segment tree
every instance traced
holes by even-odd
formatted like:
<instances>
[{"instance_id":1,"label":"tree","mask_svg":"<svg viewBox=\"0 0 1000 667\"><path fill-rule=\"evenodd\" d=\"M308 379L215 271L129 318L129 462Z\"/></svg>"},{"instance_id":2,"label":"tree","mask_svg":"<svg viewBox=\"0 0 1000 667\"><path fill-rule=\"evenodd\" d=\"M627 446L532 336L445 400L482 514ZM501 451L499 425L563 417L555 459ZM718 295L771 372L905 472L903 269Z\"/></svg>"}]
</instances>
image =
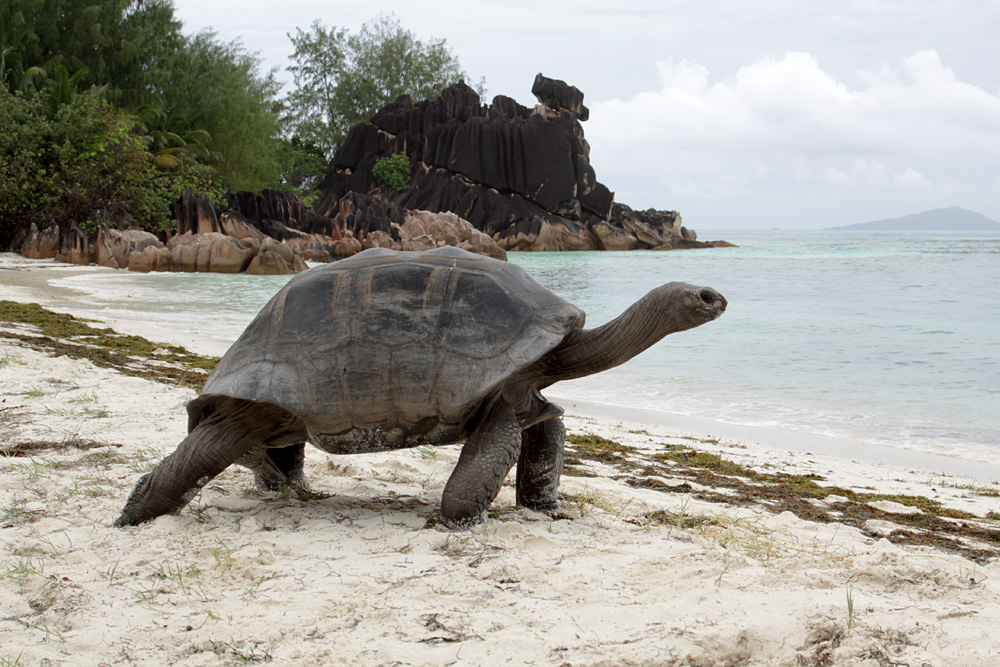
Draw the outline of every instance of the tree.
<instances>
[{"instance_id":1,"label":"tree","mask_svg":"<svg viewBox=\"0 0 1000 667\"><path fill-rule=\"evenodd\" d=\"M308 33L296 27L296 35L287 34L296 49L291 58L297 63L286 68L294 76L294 88L285 99L287 114L286 121L301 140L320 147L329 154L345 134L338 134L337 128L343 127L347 121L336 116L335 101L337 94L338 81L346 68L347 31L334 28L326 29L320 20L314 20Z\"/></svg>"},{"instance_id":2,"label":"tree","mask_svg":"<svg viewBox=\"0 0 1000 667\"><path fill-rule=\"evenodd\" d=\"M10 90L49 90L53 106L63 105L76 91L95 86L105 87L105 99L137 116L137 130L143 134L160 168L177 168L179 154L217 169L219 177L232 189L255 189L276 184L279 177L280 102L274 72L261 72L260 59L237 42L221 43L212 32L184 37L170 0L4 0L0 15L0 77Z\"/></svg>"},{"instance_id":3,"label":"tree","mask_svg":"<svg viewBox=\"0 0 1000 667\"><path fill-rule=\"evenodd\" d=\"M282 139L279 155L282 168L280 182L281 188L288 189L301 195L311 192L318 183L327 166L327 161L322 150L312 142L302 140L298 135L294 135L289 139Z\"/></svg>"},{"instance_id":4,"label":"tree","mask_svg":"<svg viewBox=\"0 0 1000 667\"><path fill-rule=\"evenodd\" d=\"M38 66L29 66L26 70L23 63L24 53L30 46L31 41L36 38L27 23L21 11L0 15L0 85L5 85L11 92L30 90L38 79L44 78L45 74L44 70Z\"/></svg>"},{"instance_id":5,"label":"tree","mask_svg":"<svg viewBox=\"0 0 1000 667\"><path fill-rule=\"evenodd\" d=\"M124 212L134 215L149 213L148 184L157 174L139 137L132 132L132 118L116 109L102 98L98 89L92 88L53 109L49 108L50 98L42 93L14 94L0 86L0 216L4 221L4 234L9 237L32 222L42 223L52 221L64 228L75 222L82 224L105 211L111 216Z\"/></svg>"},{"instance_id":6,"label":"tree","mask_svg":"<svg viewBox=\"0 0 1000 667\"><path fill-rule=\"evenodd\" d=\"M351 127L370 118L375 112L405 93L415 100L434 99L447 87L466 77L457 58L447 47L445 39L433 39L425 44L393 18L382 14L362 27L356 35L335 27L327 29L320 20L314 21L308 33L297 28L295 35L288 35L295 49L291 57L295 64L287 68L294 76L294 90L287 96L288 122L302 139L316 144L330 155L342 141Z\"/></svg>"},{"instance_id":7,"label":"tree","mask_svg":"<svg viewBox=\"0 0 1000 667\"><path fill-rule=\"evenodd\" d=\"M5 0L0 11L0 32L13 32L23 26L17 42L17 67L26 72L38 67L48 70L61 66L71 73L83 71L81 87L110 85L110 100L126 108L154 101L159 95L159 83L170 56L182 44L181 23L174 18L172 2L164 0Z\"/></svg>"},{"instance_id":8,"label":"tree","mask_svg":"<svg viewBox=\"0 0 1000 667\"><path fill-rule=\"evenodd\" d=\"M217 169L220 180L232 189L254 190L277 183L280 173L279 154L280 115L279 88L273 71L262 73L260 57L247 51L240 42L221 43L212 32L202 32L185 40L184 47L173 54L169 69L162 79L163 89L161 107L165 112L187 120L188 130L196 128L205 131L209 138L203 142L213 157L208 163ZM182 126L172 131L183 137Z\"/></svg>"}]
</instances>

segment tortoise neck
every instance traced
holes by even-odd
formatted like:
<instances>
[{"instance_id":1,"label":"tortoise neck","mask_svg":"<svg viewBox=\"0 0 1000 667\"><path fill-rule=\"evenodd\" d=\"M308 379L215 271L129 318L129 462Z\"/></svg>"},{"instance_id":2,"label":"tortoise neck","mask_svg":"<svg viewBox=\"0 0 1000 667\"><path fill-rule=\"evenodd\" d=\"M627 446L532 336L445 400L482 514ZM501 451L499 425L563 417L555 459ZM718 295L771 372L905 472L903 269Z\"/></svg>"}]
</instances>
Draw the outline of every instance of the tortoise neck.
<instances>
[{"instance_id":1,"label":"tortoise neck","mask_svg":"<svg viewBox=\"0 0 1000 667\"><path fill-rule=\"evenodd\" d=\"M588 330L575 330L546 358L544 371L546 378L545 385L581 377L613 368L631 359L670 333L687 329L699 323L680 316L681 312L670 297L669 284L652 291L627 309L617 318L601 326Z\"/></svg>"}]
</instances>

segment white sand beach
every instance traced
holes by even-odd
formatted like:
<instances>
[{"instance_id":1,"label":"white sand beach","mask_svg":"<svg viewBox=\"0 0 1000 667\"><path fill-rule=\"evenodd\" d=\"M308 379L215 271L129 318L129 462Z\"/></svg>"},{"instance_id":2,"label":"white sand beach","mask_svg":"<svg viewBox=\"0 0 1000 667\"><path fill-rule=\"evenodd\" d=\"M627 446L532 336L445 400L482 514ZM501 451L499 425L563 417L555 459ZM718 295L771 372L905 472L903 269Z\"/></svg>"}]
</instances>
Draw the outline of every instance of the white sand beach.
<instances>
[{"instance_id":1,"label":"white sand beach","mask_svg":"<svg viewBox=\"0 0 1000 667\"><path fill-rule=\"evenodd\" d=\"M30 348L19 339L0 337L0 487L0 665L234 665L269 662L281 665L905 665L1000 666L1000 563L989 555L1000 543L965 539L963 526L1000 533L998 486L899 452L896 466L857 456L849 447L836 457L788 444L796 435L760 430L741 440L738 430L696 432L695 424L582 405L566 405L568 432L601 436L622 445L622 453L592 459L575 447L561 486L564 514L560 519L514 507L513 472L485 524L466 531L448 531L435 520L441 492L459 453L458 446L336 458L308 449L306 471L319 499L305 501L254 490L251 472L233 466L211 482L183 513L122 530L111 526L138 477L176 447L186 430L185 404L196 392ZM766 476L794 475L861 494L925 498L961 514L943 519L966 550L901 538L921 534L913 519L931 511L890 499L865 501L879 516L851 522L848 498L839 493L801 501L829 518L804 521L763 491L758 502L748 502L747 489L770 484L737 472L738 488L657 455L691 449L712 454ZM73 309L46 285L53 272L96 269L11 265L0 263L0 298ZM224 341L163 339L163 332L143 331L151 339L219 355ZM0 324L0 329L30 335L30 327Z\"/></svg>"}]
</instances>

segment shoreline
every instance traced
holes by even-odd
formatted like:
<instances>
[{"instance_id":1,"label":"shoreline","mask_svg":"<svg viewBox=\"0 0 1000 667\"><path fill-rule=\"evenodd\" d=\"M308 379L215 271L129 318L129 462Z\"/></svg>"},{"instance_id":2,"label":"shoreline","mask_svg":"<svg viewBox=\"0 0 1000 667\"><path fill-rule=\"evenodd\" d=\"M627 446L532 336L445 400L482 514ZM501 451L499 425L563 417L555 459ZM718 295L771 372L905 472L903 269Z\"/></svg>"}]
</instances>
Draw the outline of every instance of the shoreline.
<instances>
[{"instance_id":1,"label":"shoreline","mask_svg":"<svg viewBox=\"0 0 1000 667\"><path fill-rule=\"evenodd\" d=\"M795 433L802 450L776 449L771 428L761 434L664 413L562 401L569 433L557 517L516 507L512 473L484 524L462 531L446 531L436 519L440 495L461 448L453 446L335 457L307 447L306 472L318 496L311 499L255 491L251 474L233 465L210 482L185 510L130 529L110 527L138 478L177 446L187 430L184 406L196 392L35 348L20 338L0 338L0 662L27 664L72 659L82 664L210 665L268 661L284 664L492 664L533 665L748 664L780 667L835 664L993 664L1000 652L993 630L1000 621L999 489L948 474L829 456ZM31 327L2 325L6 334L28 335Z\"/></svg>"},{"instance_id":2,"label":"shoreline","mask_svg":"<svg viewBox=\"0 0 1000 667\"><path fill-rule=\"evenodd\" d=\"M549 397L571 414L584 417L588 416L633 427L654 426L674 432L704 438L719 438L753 447L759 447L780 452L811 454L828 458L890 466L930 474L944 474L970 478L986 484L1000 484L1000 465L899 448L848 441L827 436L781 429L728 423L714 420L646 409L571 399L553 394Z\"/></svg>"},{"instance_id":3,"label":"shoreline","mask_svg":"<svg viewBox=\"0 0 1000 667\"><path fill-rule=\"evenodd\" d=\"M12 253L0 253L0 285L6 286L2 298L25 303L36 303L56 312L79 316L80 308L74 308L74 302L80 298L79 291L49 284L50 280L84 274L102 273L111 275L123 271L93 265L83 266L64 264L48 260L31 260ZM234 341L211 336L190 334L117 318L97 316L97 321L122 333L141 336L151 341L182 346L194 353L209 356L222 356ZM88 319L94 314L87 314Z\"/></svg>"},{"instance_id":4,"label":"shoreline","mask_svg":"<svg viewBox=\"0 0 1000 667\"><path fill-rule=\"evenodd\" d=\"M812 453L837 459L852 460L899 467L932 474L941 473L965 477L987 484L1000 483L1000 465L973 459L963 459L923 451L852 441L814 433L734 423L655 410L568 398L560 395L557 387L547 395L569 412L639 425L646 424L666 427L703 438L720 437L750 445L785 452ZM74 315L81 311L73 306L80 293L72 289L48 284L51 279L96 272L114 274L120 271L103 267L70 265L48 260L29 260L13 253L0 253L0 283L8 287L3 298L23 302L35 302L54 311ZM192 334L118 318L97 316L98 321L121 333L137 335L159 343L179 345L196 354L221 357L235 341L212 336Z\"/></svg>"}]
</instances>

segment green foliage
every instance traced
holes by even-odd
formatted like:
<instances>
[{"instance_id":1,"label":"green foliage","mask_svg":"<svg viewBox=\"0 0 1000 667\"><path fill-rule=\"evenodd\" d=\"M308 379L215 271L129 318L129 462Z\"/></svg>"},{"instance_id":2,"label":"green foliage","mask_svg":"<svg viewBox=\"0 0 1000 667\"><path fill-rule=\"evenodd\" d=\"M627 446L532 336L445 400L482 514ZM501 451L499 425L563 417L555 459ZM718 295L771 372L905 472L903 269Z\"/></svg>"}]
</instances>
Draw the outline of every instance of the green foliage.
<instances>
[{"instance_id":1,"label":"green foliage","mask_svg":"<svg viewBox=\"0 0 1000 667\"><path fill-rule=\"evenodd\" d=\"M335 101L339 93L338 84L341 73L347 68L347 30L327 29L318 18L312 24L309 33L296 28L296 35L287 34L295 49L291 58L296 63L286 68L294 76L294 88L285 100L289 114L288 121L298 137L320 147L329 155L342 140L350 126L349 119L338 117Z\"/></svg>"},{"instance_id":2,"label":"green foliage","mask_svg":"<svg viewBox=\"0 0 1000 667\"><path fill-rule=\"evenodd\" d=\"M419 41L395 19L381 15L353 34L314 22L310 31L293 35L295 90L281 101L274 71L263 72L260 59L237 42L223 43L211 31L185 37L170 0L5 0L0 10L0 248L6 248L29 224L56 222L63 230L74 223L90 234L102 223L133 219L152 232L171 228L171 208L185 186L223 204L225 191L279 186L309 196L326 169L327 157L351 128L403 93L419 99L436 97L444 87L465 76L443 40ZM409 178L409 163L401 156L402 162L387 162L382 180L392 187L406 188ZM290 127L282 127L281 113L286 102Z\"/></svg>"},{"instance_id":3,"label":"green foliage","mask_svg":"<svg viewBox=\"0 0 1000 667\"><path fill-rule=\"evenodd\" d=\"M157 167L155 156L147 150L142 137L134 132L135 118L111 106L95 89L74 96L71 102L49 110L49 99L44 93L14 94L0 86L0 216L4 221L0 231L0 247L7 247L17 232L34 222L40 225L52 221L64 229L75 222L87 232L96 231L98 219L111 223L121 219L135 219L147 230L162 231L172 224L171 207L185 186L221 201L223 193L210 171L187 156L179 156L174 169L165 170Z\"/></svg>"},{"instance_id":4,"label":"green foliage","mask_svg":"<svg viewBox=\"0 0 1000 667\"><path fill-rule=\"evenodd\" d=\"M259 56L248 52L239 42L221 44L211 32L203 32L187 40L185 47L174 55L174 64L162 83L165 92L161 107L185 124L177 123L173 133L179 136L184 125L197 127L208 135L204 144L211 156L207 163L217 169L219 180L232 190L255 190L279 182L281 168L279 154L280 117L277 96L280 87L273 72L261 73Z\"/></svg>"},{"instance_id":5,"label":"green foliage","mask_svg":"<svg viewBox=\"0 0 1000 667\"><path fill-rule=\"evenodd\" d=\"M7 7L0 10L0 74L9 91L48 90L50 111L71 102L76 90L103 86L106 98L120 109L132 109L139 120L137 130L147 138L147 146L161 169L177 169L182 154L216 170L219 179L231 189L255 189L275 183L279 177L278 157L280 126L278 86L273 73L260 73L260 59L237 42L223 43L208 31L189 37L183 35L169 0L5 0Z\"/></svg>"},{"instance_id":6,"label":"green foliage","mask_svg":"<svg viewBox=\"0 0 1000 667\"><path fill-rule=\"evenodd\" d=\"M323 176L327 165L327 161L323 152L317 145L310 141L301 139L298 135L293 135L291 139L284 139L280 140L279 159L282 169L280 180L280 188L295 191L297 194L312 191Z\"/></svg>"},{"instance_id":7,"label":"green foliage","mask_svg":"<svg viewBox=\"0 0 1000 667\"><path fill-rule=\"evenodd\" d=\"M282 170L278 87L273 72L261 74L259 58L237 43L221 43L211 32L184 37L169 0L6 0L0 11L0 214L0 247L5 248L28 224L55 222L64 229L74 222L90 234L103 222L133 219L151 231L167 230L172 223L171 207L185 187L207 194L217 205L224 202L224 189L257 189L278 183Z\"/></svg>"},{"instance_id":8,"label":"green foliage","mask_svg":"<svg viewBox=\"0 0 1000 667\"><path fill-rule=\"evenodd\" d=\"M0 13L0 35L7 31L21 36L16 40L18 66L23 72L37 67L50 71L60 65L70 72L85 72L80 83L85 87L108 85L112 88L112 102L128 107L151 101L157 96L157 83L162 80L164 71L170 67L170 57L182 44L181 23L174 18L171 0L5 0Z\"/></svg>"},{"instance_id":9,"label":"green foliage","mask_svg":"<svg viewBox=\"0 0 1000 667\"><path fill-rule=\"evenodd\" d=\"M6 247L6 237L14 232L18 215L43 208L49 194L38 186L45 181L47 170L41 160L47 136L51 133L48 121L40 116L40 106L36 99L34 103L20 95L13 95L4 87L0 87L0 218L4 221L0 231L0 248Z\"/></svg>"},{"instance_id":10,"label":"green foliage","mask_svg":"<svg viewBox=\"0 0 1000 667\"><path fill-rule=\"evenodd\" d=\"M143 228L153 232L174 231L176 223L172 215L172 205L179 200L184 189L188 189L195 193L204 193L217 208L222 208L226 203L225 192L214 171L185 156L181 156L176 159L176 166L170 169L157 168L155 175L146 184L142 191L141 196L136 198L131 213L140 223Z\"/></svg>"},{"instance_id":11,"label":"green foliage","mask_svg":"<svg viewBox=\"0 0 1000 667\"><path fill-rule=\"evenodd\" d=\"M167 110L158 105L143 105L134 111L136 122L136 131L143 135L148 150L153 154L156 165L163 169L174 169L182 165L185 157L207 163L214 157L208 146L212 138L207 131L200 129L191 129L196 123L186 114L175 109Z\"/></svg>"},{"instance_id":12,"label":"green foliage","mask_svg":"<svg viewBox=\"0 0 1000 667\"><path fill-rule=\"evenodd\" d=\"M396 20L383 14L363 26L356 35L333 27L328 29L317 19L308 32L298 29L295 35L288 35L295 49L291 58L295 64L287 68L294 75L294 89L286 99L289 114L288 121L296 133L305 140L313 142L329 154L343 141L351 127L370 118L379 109L405 94L416 100L435 99L444 88L466 77L458 60L447 47L444 39L433 39L426 43L419 40Z\"/></svg>"},{"instance_id":13,"label":"green foliage","mask_svg":"<svg viewBox=\"0 0 1000 667\"><path fill-rule=\"evenodd\" d=\"M7 14L0 13L0 83L12 91L32 90L35 80L44 77L44 70L36 66L24 66L24 53L34 36L24 17L23 12L12 11Z\"/></svg>"},{"instance_id":14,"label":"green foliage","mask_svg":"<svg viewBox=\"0 0 1000 667\"><path fill-rule=\"evenodd\" d=\"M404 190L409 186L411 178L411 170L409 158L404 153L400 152L378 159L372 167L372 174L384 184L398 191Z\"/></svg>"},{"instance_id":15,"label":"green foliage","mask_svg":"<svg viewBox=\"0 0 1000 667\"><path fill-rule=\"evenodd\" d=\"M93 90L78 96L71 103L50 108L50 99L40 94L28 96L13 95L4 88L0 90L0 117L6 126L0 136L0 215L9 220L21 220L26 223L53 220L64 227L77 220L83 221L102 211L128 210L144 183L153 176L152 166L140 139L132 133L132 119L113 108Z\"/></svg>"}]
</instances>

